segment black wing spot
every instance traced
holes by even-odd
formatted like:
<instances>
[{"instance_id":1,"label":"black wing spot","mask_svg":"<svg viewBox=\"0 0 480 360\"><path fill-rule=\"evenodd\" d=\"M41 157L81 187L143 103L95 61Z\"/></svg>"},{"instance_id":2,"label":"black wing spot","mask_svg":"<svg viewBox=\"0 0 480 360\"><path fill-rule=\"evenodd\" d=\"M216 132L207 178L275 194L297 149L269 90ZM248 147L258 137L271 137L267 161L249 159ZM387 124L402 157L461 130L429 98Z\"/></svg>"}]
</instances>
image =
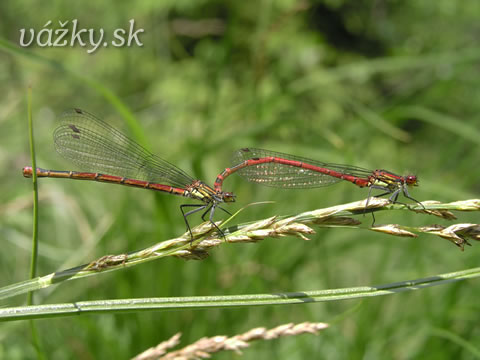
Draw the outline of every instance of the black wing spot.
<instances>
[{"instance_id":1,"label":"black wing spot","mask_svg":"<svg viewBox=\"0 0 480 360\"><path fill-rule=\"evenodd\" d=\"M68 125L68 126L72 131L76 133L80 133L81 132L75 125L71 124Z\"/></svg>"}]
</instances>

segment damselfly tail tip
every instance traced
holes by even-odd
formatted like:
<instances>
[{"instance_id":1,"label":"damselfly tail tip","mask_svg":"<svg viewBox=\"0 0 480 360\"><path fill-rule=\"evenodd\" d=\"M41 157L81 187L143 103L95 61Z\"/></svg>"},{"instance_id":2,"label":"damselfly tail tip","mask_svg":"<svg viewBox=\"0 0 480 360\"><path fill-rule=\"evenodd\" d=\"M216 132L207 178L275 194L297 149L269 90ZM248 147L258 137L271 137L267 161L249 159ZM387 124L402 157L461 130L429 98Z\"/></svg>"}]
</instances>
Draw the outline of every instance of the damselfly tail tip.
<instances>
[{"instance_id":1,"label":"damselfly tail tip","mask_svg":"<svg viewBox=\"0 0 480 360\"><path fill-rule=\"evenodd\" d=\"M27 178L30 178L32 175L32 167L24 167L22 171L23 172L23 176Z\"/></svg>"}]
</instances>

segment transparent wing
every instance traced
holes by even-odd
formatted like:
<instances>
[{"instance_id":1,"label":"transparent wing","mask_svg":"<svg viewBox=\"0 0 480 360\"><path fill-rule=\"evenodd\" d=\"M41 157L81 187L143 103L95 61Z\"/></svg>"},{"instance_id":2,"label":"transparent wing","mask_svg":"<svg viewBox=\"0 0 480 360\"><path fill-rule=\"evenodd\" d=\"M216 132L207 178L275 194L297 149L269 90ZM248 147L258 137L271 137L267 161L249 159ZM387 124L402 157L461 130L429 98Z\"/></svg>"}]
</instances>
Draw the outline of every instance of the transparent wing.
<instances>
[{"instance_id":1,"label":"transparent wing","mask_svg":"<svg viewBox=\"0 0 480 360\"><path fill-rule=\"evenodd\" d=\"M153 154L131 139L93 115L79 109L71 109L61 115L61 123L54 132L54 140L56 151L61 155L79 166L83 171L95 172L168 185L182 188L192 183L194 179L177 167Z\"/></svg>"},{"instance_id":2,"label":"transparent wing","mask_svg":"<svg viewBox=\"0 0 480 360\"><path fill-rule=\"evenodd\" d=\"M363 179L372 174L373 172L359 167L336 164L331 164L296 156L278 152L254 148L243 148L234 153L232 160L233 166L240 164L251 159L263 159L272 157L291 161L291 164L283 164L276 162L268 162L251 165L238 170L239 175L243 176L246 180L267 186L285 188L313 188L326 186L334 184L342 180L341 178L329 175L321 171L332 170L342 174L350 175L359 177ZM312 165L315 169L313 170L300 167L301 163Z\"/></svg>"}]
</instances>

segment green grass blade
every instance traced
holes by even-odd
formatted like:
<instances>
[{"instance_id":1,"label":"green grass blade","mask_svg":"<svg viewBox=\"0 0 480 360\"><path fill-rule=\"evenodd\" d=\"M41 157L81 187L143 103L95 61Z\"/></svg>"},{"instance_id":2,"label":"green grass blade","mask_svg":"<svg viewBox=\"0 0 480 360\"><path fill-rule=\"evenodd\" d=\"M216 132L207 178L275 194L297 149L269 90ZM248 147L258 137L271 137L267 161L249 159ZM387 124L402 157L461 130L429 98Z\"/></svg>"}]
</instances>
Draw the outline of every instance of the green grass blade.
<instances>
[{"instance_id":1,"label":"green grass blade","mask_svg":"<svg viewBox=\"0 0 480 360\"><path fill-rule=\"evenodd\" d=\"M456 334L452 331L444 329L435 328L431 330L431 334L434 336L440 337L445 339L468 351L475 359L480 359L480 349L473 344L467 341Z\"/></svg>"},{"instance_id":2,"label":"green grass blade","mask_svg":"<svg viewBox=\"0 0 480 360\"><path fill-rule=\"evenodd\" d=\"M424 55L388 57L358 61L339 66L333 69L322 69L308 73L308 76L298 78L290 84L291 90L298 94L317 89L328 84L349 80L363 82L377 74L382 73L393 73L411 70L430 69L435 66L450 65L465 63L476 62L480 57L480 51L477 46L472 48L467 48L461 51L437 53L438 54L424 54Z\"/></svg>"},{"instance_id":3,"label":"green grass blade","mask_svg":"<svg viewBox=\"0 0 480 360\"><path fill-rule=\"evenodd\" d=\"M83 82L88 86L104 97L119 113L123 117L134 137L146 147L149 147L147 139L137 119L127 105L112 91L99 82L82 74L72 70L63 64L55 60L50 59L37 54L29 50L28 51L18 47L17 45L4 39L0 38L0 49L13 55L13 56L25 58L33 62L45 65L58 71L70 76L74 79Z\"/></svg>"},{"instance_id":4,"label":"green grass blade","mask_svg":"<svg viewBox=\"0 0 480 360\"><path fill-rule=\"evenodd\" d=\"M33 197L33 222L32 245L32 251L30 267L30 279L36 278L36 274L38 255L38 185L36 171L32 171ZM36 170L36 161L34 141L32 114L31 91L31 87L29 87L27 94L27 104L29 136L29 140L32 168ZM27 302L30 306L33 302L33 293L29 291Z\"/></svg>"},{"instance_id":5,"label":"green grass blade","mask_svg":"<svg viewBox=\"0 0 480 360\"><path fill-rule=\"evenodd\" d=\"M399 118L414 118L427 123L437 126L474 143L480 146L480 129L477 128L470 125L461 119L448 115L434 111L425 107L417 106L410 106L406 107L399 107L392 111L391 116Z\"/></svg>"},{"instance_id":6,"label":"green grass blade","mask_svg":"<svg viewBox=\"0 0 480 360\"><path fill-rule=\"evenodd\" d=\"M0 288L0 300L19 295L26 292L41 289L68 280L75 280L105 272L121 270L147 262L171 256L187 259L201 260L207 257L211 249L226 243L245 243L258 242L268 238L274 238L286 236L294 236L304 239L315 232L311 226L336 227L347 227L355 229L365 229L400 237L417 237L416 233L422 233L436 236L450 241L462 250L466 245L470 245L469 240L480 241L480 225L465 223L454 224L447 227L437 225L417 227L408 227L392 224L377 226L360 227L361 222L351 216L362 215L367 211L393 210L412 211L446 219L456 219L450 211L480 211L480 199L467 200L444 204L436 201L429 201L423 202L424 208L418 204L407 207L401 204L391 204L388 199L370 198L366 207L366 200L339 205L333 207L304 212L293 216L276 216L249 223L237 225L223 230L224 237L213 231L216 229L208 222L192 228L193 242L188 232L179 237L163 241L144 249L126 254L106 255L88 264Z\"/></svg>"},{"instance_id":7,"label":"green grass blade","mask_svg":"<svg viewBox=\"0 0 480 360\"><path fill-rule=\"evenodd\" d=\"M30 279L35 279L37 271L38 253L39 242L38 239L38 185L36 171L32 171L33 197L33 218L32 241L32 250L30 266ZM34 142L33 122L32 111L32 91L31 87L28 87L27 92L27 111L29 135L30 155L31 153L32 168L36 170L36 158ZM29 322L33 345L36 351L37 357L39 359L44 359L46 358L43 351L35 322L33 320ZM31 290L27 295L27 305L32 306L34 299L34 294Z\"/></svg>"},{"instance_id":8,"label":"green grass blade","mask_svg":"<svg viewBox=\"0 0 480 360\"><path fill-rule=\"evenodd\" d=\"M271 305L300 304L365 298L418 290L426 288L480 277L480 267L456 272L435 275L430 277L376 286L369 286L311 291L302 291L272 294L262 294L227 296L208 296L172 298L145 298L114 300L86 301L72 303L54 304L35 306L25 306L0 309L0 321L7 321L70 316L91 313L109 313L172 310L237 307Z\"/></svg>"}]
</instances>

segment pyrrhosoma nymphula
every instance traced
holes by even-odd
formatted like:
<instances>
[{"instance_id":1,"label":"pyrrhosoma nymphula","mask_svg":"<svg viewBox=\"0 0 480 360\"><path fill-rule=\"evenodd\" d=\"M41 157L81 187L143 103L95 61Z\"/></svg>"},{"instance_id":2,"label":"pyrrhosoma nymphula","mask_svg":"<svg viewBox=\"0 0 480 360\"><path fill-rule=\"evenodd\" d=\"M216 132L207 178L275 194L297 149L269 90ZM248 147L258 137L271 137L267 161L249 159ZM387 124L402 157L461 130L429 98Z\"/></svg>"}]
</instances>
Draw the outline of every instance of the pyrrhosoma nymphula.
<instances>
[{"instance_id":1,"label":"pyrrhosoma nymphula","mask_svg":"<svg viewBox=\"0 0 480 360\"><path fill-rule=\"evenodd\" d=\"M298 189L313 188L331 185L344 180L352 183L362 188L368 186L370 199L372 189L378 189L385 192L376 196L390 195L389 201L395 203L400 193L419 204L424 206L409 195L408 186L418 186L418 178L414 175L400 176L386 170L367 170L360 167L328 163L278 152L253 148L244 148L237 151L234 155L232 162L234 166L225 169L217 178L214 184L216 192L222 192L223 181L230 175L237 172L246 179L251 182L273 187Z\"/></svg>"},{"instance_id":2,"label":"pyrrhosoma nymphula","mask_svg":"<svg viewBox=\"0 0 480 360\"><path fill-rule=\"evenodd\" d=\"M125 185L164 192L198 200L203 204L184 204L180 206L188 231L192 234L187 218L191 214L204 210L202 220L209 211L209 221L223 234L213 221L214 212L217 207L226 211L218 205L235 201L235 196L231 192L216 191L201 181L196 180L174 165L153 154L137 143L103 121L80 109L72 109L61 115L61 123L54 132L54 141L57 152L77 165L86 172L48 170L36 168L37 177L63 178L94 181ZM22 174L26 177L31 177L33 171L31 167L25 167ZM183 211L186 207L196 208L189 211Z\"/></svg>"}]
</instances>

